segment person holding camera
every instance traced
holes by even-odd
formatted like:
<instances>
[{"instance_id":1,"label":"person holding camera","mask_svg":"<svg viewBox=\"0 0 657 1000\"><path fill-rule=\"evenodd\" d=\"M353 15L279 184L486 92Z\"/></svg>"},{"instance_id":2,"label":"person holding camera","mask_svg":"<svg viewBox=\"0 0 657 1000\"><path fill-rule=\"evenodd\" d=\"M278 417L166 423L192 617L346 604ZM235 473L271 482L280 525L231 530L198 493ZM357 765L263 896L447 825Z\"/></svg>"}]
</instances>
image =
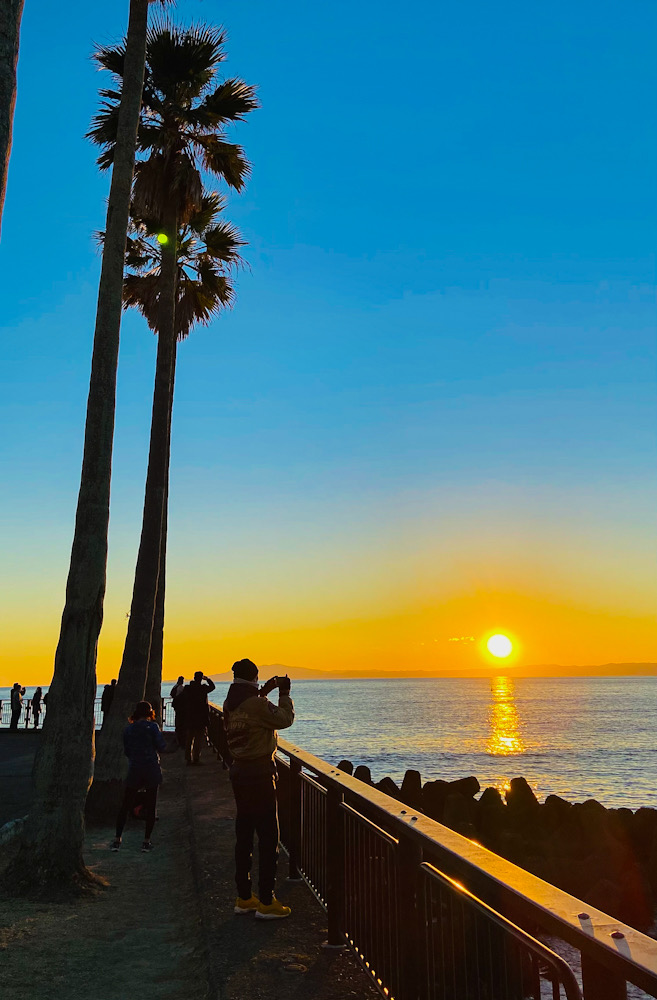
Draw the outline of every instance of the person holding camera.
<instances>
[{"instance_id":1,"label":"person holding camera","mask_svg":"<svg viewBox=\"0 0 657 1000\"><path fill-rule=\"evenodd\" d=\"M23 704L23 698L26 691L25 686L21 687L20 683L16 682L13 686L10 696L11 713L10 730L17 730Z\"/></svg>"},{"instance_id":2,"label":"person holding camera","mask_svg":"<svg viewBox=\"0 0 657 1000\"><path fill-rule=\"evenodd\" d=\"M176 713L181 710L185 734L185 757L188 765L197 765L201 763L200 756L202 747L208 744L206 736L209 717L208 694L215 690L215 683L201 671L196 671L193 679L176 697Z\"/></svg>"},{"instance_id":3,"label":"person holding camera","mask_svg":"<svg viewBox=\"0 0 657 1000\"><path fill-rule=\"evenodd\" d=\"M237 809L235 853L237 896L234 909L236 914L255 912L256 919L279 919L290 915L290 908L280 903L274 895L279 835L274 755L277 745L276 731L291 726L294 721L294 705L290 697L290 677L274 677L258 688L258 667L248 658L233 663L234 680L229 689L223 708L227 742L233 759L229 772ZM258 837L259 869L259 898L252 893L251 878L254 832ZM267 695L277 687L279 692L277 706L268 700Z\"/></svg>"}]
</instances>

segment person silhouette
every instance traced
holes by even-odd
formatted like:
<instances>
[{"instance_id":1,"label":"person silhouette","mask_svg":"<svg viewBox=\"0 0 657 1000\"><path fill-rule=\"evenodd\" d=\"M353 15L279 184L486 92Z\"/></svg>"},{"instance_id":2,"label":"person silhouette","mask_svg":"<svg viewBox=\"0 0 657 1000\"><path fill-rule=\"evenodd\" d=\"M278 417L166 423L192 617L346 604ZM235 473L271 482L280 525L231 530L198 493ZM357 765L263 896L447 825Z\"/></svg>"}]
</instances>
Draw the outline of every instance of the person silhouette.
<instances>
[{"instance_id":1,"label":"person silhouette","mask_svg":"<svg viewBox=\"0 0 657 1000\"><path fill-rule=\"evenodd\" d=\"M41 713L42 693L42 688L40 686L36 688L31 700L31 708L34 721L33 726L36 730L38 728L40 713Z\"/></svg>"},{"instance_id":2,"label":"person silhouette","mask_svg":"<svg viewBox=\"0 0 657 1000\"><path fill-rule=\"evenodd\" d=\"M10 730L18 730L18 723L22 710L23 698L25 694L25 687L21 687L20 683L16 682L13 686L10 697L11 713Z\"/></svg>"},{"instance_id":3,"label":"person silhouette","mask_svg":"<svg viewBox=\"0 0 657 1000\"><path fill-rule=\"evenodd\" d=\"M129 767L125 785L123 800L117 817L115 838L110 845L111 851L118 851L121 846L123 832L128 815L137 804L140 790L145 790L143 805L146 822L146 826L142 851L146 853L153 849L151 837L155 822L158 790L162 780L159 752L167 751L167 745L161 730L155 721L155 712L149 702L141 701L137 705L123 733L124 751L129 761Z\"/></svg>"},{"instance_id":4,"label":"person silhouette","mask_svg":"<svg viewBox=\"0 0 657 1000\"><path fill-rule=\"evenodd\" d=\"M294 721L294 707L290 694L290 680L288 676L271 678L259 690L257 666L248 658L233 663L234 682L230 686L223 708L226 736L232 759L229 772L237 809L235 828L236 836L235 852L237 896L234 907L235 914L254 912L257 919L277 919L289 916L291 909L278 901L274 894L278 852L279 832L274 754L277 746L276 730L290 727ZM251 874L254 834L258 835L259 879L259 898L252 893ZM266 695L277 687L279 691L278 706L269 701Z\"/></svg>"}]
</instances>

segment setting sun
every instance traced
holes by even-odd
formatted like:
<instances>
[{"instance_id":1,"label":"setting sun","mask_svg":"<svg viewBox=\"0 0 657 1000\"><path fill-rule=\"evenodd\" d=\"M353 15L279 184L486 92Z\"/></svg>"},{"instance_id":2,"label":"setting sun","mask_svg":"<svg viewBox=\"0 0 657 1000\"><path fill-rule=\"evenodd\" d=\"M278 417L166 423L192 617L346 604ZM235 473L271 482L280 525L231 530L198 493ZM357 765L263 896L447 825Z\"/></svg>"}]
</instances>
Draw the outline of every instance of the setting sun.
<instances>
[{"instance_id":1,"label":"setting sun","mask_svg":"<svg viewBox=\"0 0 657 1000\"><path fill-rule=\"evenodd\" d=\"M494 656L498 658L505 658L509 656L513 649L513 645L511 641L506 635L500 634L495 634L489 638L486 645L489 652Z\"/></svg>"}]
</instances>

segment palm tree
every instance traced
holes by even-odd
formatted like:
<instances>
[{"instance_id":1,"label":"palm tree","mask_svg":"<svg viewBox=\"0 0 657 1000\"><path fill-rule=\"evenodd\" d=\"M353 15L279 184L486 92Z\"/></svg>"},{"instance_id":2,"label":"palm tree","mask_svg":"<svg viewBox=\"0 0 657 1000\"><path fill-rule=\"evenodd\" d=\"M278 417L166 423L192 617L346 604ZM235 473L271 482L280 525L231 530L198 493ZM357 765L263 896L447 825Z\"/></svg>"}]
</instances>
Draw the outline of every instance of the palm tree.
<instances>
[{"instance_id":1,"label":"palm tree","mask_svg":"<svg viewBox=\"0 0 657 1000\"><path fill-rule=\"evenodd\" d=\"M158 349L151 432L165 426L169 412L169 387L172 381L176 339L177 267L177 233L202 204L202 169L223 178L229 186L240 192L250 171L241 147L227 141L225 125L242 119L257 106L254 89L236 78L217 84L217 66L224 58L224 30L201 25L183 29L163 21L148 32L145 82L137 148L148 157L139 162L135 171L134 202L136 216L160 220L161 282L157 302ZM125 767L120 735L126 718L135 703L144 696L157 592L167 472L168 451L151 438L141 534L128 628L116 693L99 737L94 783L87 808L99 818L115 811ZM120 91L106 92L107 102L94 121L89 135L103 149L98 161L102 166L112 161L116 132L116 117ZM122 66L121 47L104 47L96 52L99 63L119 76Z\"/></svg>"},{"instance_id":2,"label":"palm tree","mask_svg":"<svg viewBox=\"0 0 657 1000\"><path fill-rule=\"evenodd\" d=\"M96 648L102 622L106 572L111 467L124 260L137 136L143 87L149 0L131 0L126 44L120 52L122 93L115 105L115 139L98 302L86 420L83 462L66 595L42 740L34 768L35 800L26 822L18 854L6 874L6 883L15 891L47 893L86 886L99 881L84 865L83 852L85 802L90 783L94 748L93 708L96 690Z\"/></svg>"},{"instance_id":3,"label":"palm tree","mask_svg":"<svg viewBox=\"0 0 657 1000\"><path fill-rule=\"evenodd\" d=\"M235 293L229 274L243 263L239 250L246 244L233 226L218 218L225 202L217 193L203 195L200 208L179 231L177 243L177 269L176 336L169 395L168 424L154 430L151 447L163 449L167 456L166 477L160 547L160 561L154 619L145 693L145 698L160 711L162 670L168 504L168 490L171 426L175 381L177 344L188 336L193 326L199 323L207 326L219 311L232 305ZM133 218L126 254L127 273L124 282L124 306L138 308L153 331L158 333L159 297L162 278L161 246L156 240L162 229L154 220Z\"/></svg>"},{"instance_id":4,"label":"palm tree","mask_svg":"<svg viewBox=\"0 0 657 1000\"><path fill-rule=\"evenodd\" d=\"M19 39L24 0L4 0L0 7L0 227L2 218L12 140L13 120L16 95L16 74L19 50Z\"/></svg>"}]
</instances>

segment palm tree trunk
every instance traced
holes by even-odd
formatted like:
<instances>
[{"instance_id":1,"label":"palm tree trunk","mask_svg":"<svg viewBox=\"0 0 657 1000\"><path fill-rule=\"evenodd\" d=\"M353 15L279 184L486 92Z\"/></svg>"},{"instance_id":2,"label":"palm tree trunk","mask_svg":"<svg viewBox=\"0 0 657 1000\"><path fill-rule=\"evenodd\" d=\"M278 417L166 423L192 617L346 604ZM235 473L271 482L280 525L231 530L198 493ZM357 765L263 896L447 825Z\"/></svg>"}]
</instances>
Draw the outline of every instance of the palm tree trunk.
<instances>
[{"instance_id":1,"label":"palm tree trunk","mask_svg":"<svg viewBox=\"0 0 657 1000\"><path fill-rule=\"evenodd\" d=\"M86 868L82 855L84 836L84 806L90 782L94 750L94 702L96 691L96 647L102 622L106 575L111 467L124 260L138 121L142 98L147 26L148 0L131 0L125 68L116 147L108 206L87 411L82 472L65 603L41 745L34 764L35 801L28 817L18 855L7 873L7 881L14 890L53 892L58 888L98 881Z\"/></svg>"},{"instance_id":2,"label":"palm tree trunk","mask_svg":"<svg viewBox=\"0 0 657 1000\"><path fill-rule=\"evenodd\" d=\"M147 668L147 678L144 698L153 706L157 723L162 726L162 680L163 638L165 611L166 546L167 537L168 505L168 489L165 493L160 550L160 563L153 626L151 646Z\"/></svg>"},{"instance_id":3,"label":"palm tree trunk","mask_svg":"<svg viewBox=\"0 0 657 1000\"><path fill-rule=\"evenodd\" d=\"M176 247L177 221L174 205L168 209L163 228L169 239L162 249L162 290L159 306L158 343L148 466L140 543L137 560L130 615L122 661L115 693L110 709L97 739L97 755L93 783L87 803L87 814L99 820L111 819L118 808L127 766L123 750L121 734L131 712L144 696L151 643L159 573L164 500L168 468L169 438L170 390L175 349L175 311L177 276Z\"/></svg>"},{"instance_id":4,"label":"palm tree trunk","mask_svg":"<svg viewBox=\"0 0 657 1000\"><path fill-rule=\"evenodd\" d=\"M19 36L24 0L3 0L0 4L0 228L2 219L12 139L13 122L16 94L16 75L19 51Z\"/></svg>"},{"instance_id":5,"label":"palm tree trunk","mask_svg":"<svg viewBox=\"0 0 657 1000\"><path fill-rule=\"evenodd\" d=\"M166 564L168 521L168 507L172 416L175 381L175 374L177 351L177 337L174 344L171 382L169 396L169 417L167 451L167 462L163 509L158 582L151 645L147 673L145 699L153 705L158 723L162 724L162 699L163 637L165 613L166 575Z\"/></svg>"}]
</instances>

